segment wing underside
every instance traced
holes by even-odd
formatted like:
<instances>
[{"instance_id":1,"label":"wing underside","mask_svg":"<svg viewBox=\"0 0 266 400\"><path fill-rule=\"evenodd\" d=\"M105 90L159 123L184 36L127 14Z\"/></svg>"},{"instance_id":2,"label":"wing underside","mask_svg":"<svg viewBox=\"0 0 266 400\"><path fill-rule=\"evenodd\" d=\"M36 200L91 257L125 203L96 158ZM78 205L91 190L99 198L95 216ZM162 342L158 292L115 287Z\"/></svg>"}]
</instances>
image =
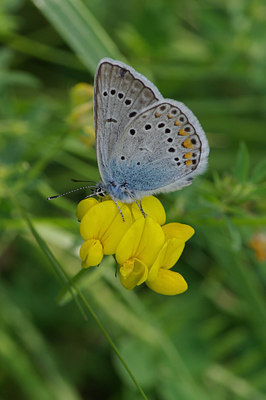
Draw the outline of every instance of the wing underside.
<instances>
[{"instance_id":1,"label":"wing underside","mask_svg":"<svg viewBox=\"0 0 266 400\"><path fill-rule=\"evenodd\" d=\"M152 105L162 98L158 90L150 81L130 67L123 63L106 58L101 61L98 66L95 77L94 92L94 114L97 152L97 156L100 173L104 181L104 175L108 169L108 165L110 157L116 143L124 132L127 124L133 119L144 109Z\"/></svg>"},{"instance_id":2,"label":"wing underside","mask_svg":"<svg viewBox=\"0 0 266 400\"><path fill-rule=\"evenodd\" d=\"M199 122L192 112L182 103L168 99L164 99L149 107L133 119L127 126L124 132L115 145L110 160L110 168L114 182L121 184L127 183L129 190L133 192L144 192L151 191L152 193L175 190L188 185L192 182L192 177L202 172L207 167L208 145L207 140Z\"/></svg>"}]
</instances>

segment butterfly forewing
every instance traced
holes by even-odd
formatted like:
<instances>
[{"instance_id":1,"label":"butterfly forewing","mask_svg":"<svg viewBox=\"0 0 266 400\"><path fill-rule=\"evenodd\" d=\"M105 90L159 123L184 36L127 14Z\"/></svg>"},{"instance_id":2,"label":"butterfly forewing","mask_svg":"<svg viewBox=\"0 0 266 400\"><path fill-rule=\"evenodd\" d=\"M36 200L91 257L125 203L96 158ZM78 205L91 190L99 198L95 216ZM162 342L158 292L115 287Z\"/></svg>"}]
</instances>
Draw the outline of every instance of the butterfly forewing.
<instances>
[{"instance_id":1,"label":"butterfly forewing","mask_svg":"<svg viewBox=\"0 0 266 400\"><path fill-rule=\"evenodd\" d=\"M143 76L136 72L135 70L120 62L109 59L103 59L99 65L95 76L94 97L94 114L98 162L101 175L103 179L107 173L110 157L116 143L125 131L126 125L147 107L163 99L157 88Z\"/></svg>"}]
</instances>

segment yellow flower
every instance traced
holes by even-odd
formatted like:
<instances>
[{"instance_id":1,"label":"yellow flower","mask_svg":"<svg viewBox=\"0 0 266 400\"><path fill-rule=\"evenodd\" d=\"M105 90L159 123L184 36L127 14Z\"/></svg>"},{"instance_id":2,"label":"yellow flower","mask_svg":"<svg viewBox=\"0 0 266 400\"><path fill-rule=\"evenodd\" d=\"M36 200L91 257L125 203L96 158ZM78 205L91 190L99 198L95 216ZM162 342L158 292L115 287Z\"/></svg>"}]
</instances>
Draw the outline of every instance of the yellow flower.
<instances>
[{"instance_id":1,"label":"yellow flower","mask_svg":"<svg viewBox=\"0 0 266 400\"><path fill-rule=\"evenodd\" d=\"M152 196L147 196L142 199L142 206L143 210L147 215L151 217L161 225L165 224L166 216L165 211L161 203L156 197ZM143 215L140 210L140 209L136 203L137 202L135 202L131 204L131 209L133 217L135 220L140 217L143 217Z\"/></svg>"},{"instance_id":2,"label":"yellow flower","mask_svg":"<svg viewBox=\"0 0 266 400\"><path fill-rule=\"evenodd\" d=\"M146 283L149 288L158 293L166 295L174 295L179 294L187 290L187 283L179 273L169 270L175 265L182 253L186 242L194 233L194 229L188 225L177 223L171 223L162 227L165 235L165 243L152 266L151 265Z\"/></svg>"},{"instance_id":3,"label":"yellow flower","mask_svg":"<svg viewBox=\"0 0 266 400\"><path fill-rule=\"evenodd\" d=\"M163 230L157 222L152 218L147 215L144 219L143 215L142 218L138 218L131 226L124 235L119 244L116 251L116 259L120 267L120 278L121 282L126 289L131 289L147 280L149 267L153 264L160 250L164 243L165 237Z\"/></svg>"},{"instance_id":4,"label":"yellow flower","mask_svg":"<svg viewBox=\"0 0 266 400\"><path fill-rule=\"evenodd\" d=\"M80 254L83 268L98 265L101 261L104 254L109 255L114 254L117 246L123 236L131 224L132 220L131 213L129 207L121 203L118 203L124 217L124 222L116 205L111 199L100 203L93 199L86 199L79 203L77 211L77 216L81 219L80 228L81 235L85 242L81 245Z\"/></svg>"},{"instance_id":5,"label":"yellow flower","mask_svg":"<svg viewBox=\"0 0 266 400\"><path fill-rule=\"evenodd\" d=\"M73 87L71 91L72 109L70 114L68 117L68 121L74 131L81 133L80 138L81 141L90 147L94 144L95 140L94 124L93 119L93 86L83 83L79 83Z\"/></svg>"},{"instance_id":6,"label":"yellow flower","mask_svg":"<svg viewBox=\"0 0 266 400\"><path fill-rule=\"evenodd\" d=\"M158 293L166 295L174 295L184 292L187 288L187 283L179 273L169 270L175 265L182 253L186 242L194 233L194 229L187 225L178 223L172 223L164 225L166 217L163 206L157 198L150 196L142 199L142 206L145 213L144 217L137 204L126 205L119 202L118 204L123 214L124 221L116 205L112 200L106 199L100 203L96 200L91 198L80 202L77 209L77 218L81 220L80 229L81 235L85 242L81 245L80 254L83 268L100 264L104 254L115 254L120 269L120 281L125 288L131 289L145 282L148 287Z\"/></svg>"},{"instance_id":7,"label":"yellow flower","mask_svg":"<svg viewBox=\"0 0 266 400\"><path fill-rule=\"evenodd\" d=\"M98 202L95 198L87 198L89 199L85 199L80 202L77 207L76 215L79 221L81 221L81 220L88 210L93 206L99 203Z\"/></svg>"},{"instance_id":8,"label":"yellow flower","mask_svg":"<svg viewBox=\"0 0 266 400\"><path fill-rule=\"evenodd\" d=\"M71 89L71 97L72 103L74 106L86 103L87 102L93 100L93 86L90 85L86 83L81 82L77 84Z\"/></svg>"}]
</instances>

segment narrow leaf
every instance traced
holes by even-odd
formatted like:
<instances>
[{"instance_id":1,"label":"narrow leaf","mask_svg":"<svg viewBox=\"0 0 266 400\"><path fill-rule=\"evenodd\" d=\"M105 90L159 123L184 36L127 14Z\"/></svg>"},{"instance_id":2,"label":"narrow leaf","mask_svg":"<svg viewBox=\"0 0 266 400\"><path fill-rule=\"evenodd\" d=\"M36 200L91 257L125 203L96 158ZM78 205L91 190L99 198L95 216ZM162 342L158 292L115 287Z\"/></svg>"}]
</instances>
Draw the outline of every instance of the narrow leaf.
<instances>
[{"instance_id":1,"label":"narrow leaf","mask_svg":"<svg viewBox=\"0 0 266 400\"><path fill-rule=\"evenodd\" d=\"M80 0L32 0L36 7L41 11L72 49L93 75L100 59L107 56L120 59L123 58L119 51L114 43L88 9Z\"/></svg>"},{"instance_id":2,"label":"narrow leaf","mask_svg":"<svg viewBox=\"0 0 266 400\"><path fill-rule=\"evenodd\" d=\"M235 164L234 174L235 178L239 180L242 184L246 182L248 178L249 166L249 154L246 145L242 142L239 149L236 160L236 166Z\"/></svg>"},{"instance_id":3,"label":"narrow leaf","mask_svg":"<svg viewBox=\"0 0 266 400\"><path fill-rule=\"evenodd\" d=\"M33 236L44 254L49 260L54 271L63 284L66 286L71 293L74 300L80 311L87 321L87 315L90 314L106 338L115 353L119 359L144 400L148 400L146 396L138 382L125 361L111 337L98 317L84 296L78 288L72 283L64 270L51 251L46 243L39 234L34 227L30 219L26 213L8 189L6 191L10 199L19 211L21 215L27 224Z\"/></svg>"},{"instance_id":4,"label":"narrow leaf","mask_svg":"<svg viewBox=\"0 0 266 400\"><path fill-rule=\"evenodd\" d=\"M251 177L251 181L255 183L257 183L263 181L266 177L266 159L264 159L256 165L254 169Z\"/></svg>"}]
</instances>

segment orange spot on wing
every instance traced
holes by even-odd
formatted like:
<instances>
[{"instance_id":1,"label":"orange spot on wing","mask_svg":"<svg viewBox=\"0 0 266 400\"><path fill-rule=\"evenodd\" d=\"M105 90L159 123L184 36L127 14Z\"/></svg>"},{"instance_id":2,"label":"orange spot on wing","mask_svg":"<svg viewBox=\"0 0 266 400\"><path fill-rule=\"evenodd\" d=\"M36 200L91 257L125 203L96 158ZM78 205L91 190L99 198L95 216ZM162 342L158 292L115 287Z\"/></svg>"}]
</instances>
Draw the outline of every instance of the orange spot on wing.
<instances>
[{"instance_id":1,"label":"orange spot on wing","mask_svg":"<svg viewBox=\"0 0 266 400\"><path fill-rule=\"evenodd\" d=\"M162 115L160 113L156 112L155 115L156 118L160 117Z\"/></svg>"},{"instance_id":2,"label":"orange spot on wing","mask_svg":"<svg viewBox=\"0 0 266 400\"><path fill-rule=\"evenodd\" d=\"M187 132L186 133L182 127L178 133L179 135L186 136L190 133Z\"/></svg>"},{"instance_id":3,"label":"orange spot on wing","mask_svg":"<svg viewBox=\"0 0 266 400\"><path fill-rule=\"evenodd\" d=\"M177 119L174 123L174 125L179 126L183 124L181 123L180 123Z\"/></svg>"},{"instance_id":4,"label":"orange spot on wing","mask_svg":"<svg viewBox=\"0 0 266 400\"><path fill-rule=\"evenodd\" d=\"M172 119L174 117L172 115L168 114L168 119Z\"/></svg>"},{"instance_id":5,"label":"orange spot on wing","mask_svg":"<svg viewBox=\"0 0 266 400\"><path fill-rule=\"evenodd\" d=\"M185 154L184 157L186 159L190 159L192 157L192 153L190 152L189 152Z\"/></svg>"},{"instance_id":6,"label":"orange spot on wing","mask_svg":"<svg viewBox=\"0 0 266 400\"><path fill-rule=\"evenodd\" d=\"M186 148L188 148L191 149L189 148L193 149L194 148L193 144L192 144L190 139L188 138L183 142L183 146Z\"/></svg>"},{"instance_id":7,"label":"orange spot on wing","mask_svg":"<svg viewBox=\"0 0 266 400\"><path fill-rule=\"evenodd\" d=\"M190 166L192 163L192 161L190 160L188 160L184 163L188 166Z\"/></svg>"}]
</instances>

